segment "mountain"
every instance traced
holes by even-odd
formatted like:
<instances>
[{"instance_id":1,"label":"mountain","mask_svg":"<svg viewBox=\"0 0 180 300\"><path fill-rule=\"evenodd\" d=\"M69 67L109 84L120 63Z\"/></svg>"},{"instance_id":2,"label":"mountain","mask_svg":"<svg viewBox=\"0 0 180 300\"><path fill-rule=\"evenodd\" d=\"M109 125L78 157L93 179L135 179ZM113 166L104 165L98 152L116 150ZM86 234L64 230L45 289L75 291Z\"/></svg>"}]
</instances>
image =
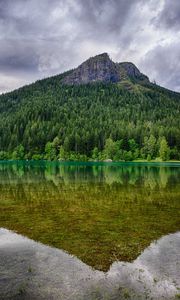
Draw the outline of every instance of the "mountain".
<instances>
[{"instance_id":1,"label":"mountain","mask_svg":"<svg viewBox=\"0 0 180 300\"><path fill-rule=\"evenodd\" d=\"M90 58L75 69L66 72L34 83L14 91L0 96L0 159L6 159L10 158L17 159L38 159L42 158L51 159L64 159L79 160L96 159L131 160L141 158L150 160L159 157L163 160L172 159L180 159L180 94L166 89L150 82L147 76L141 73L137 67L131 62L116 63L111 60L106 52Z\"/></svg>"},{"instance_id":2,"label":"mountain","mask_svg":"<svg viewBox=\"0 0 180 300\"><path fill-rule=\"evenodd\" d=\"M69 85L73 84L77 85L78 84L85 84L95 82L113 83L117 83L125 80L132 79L149 81L148 77L142 74L134 64L126 62L118 64L113 62L109 57L108 53L104 53L91 58L84 62L77 68L67 75L65 77L62 81L65 84L69 84Z\"/></svg>"}]
</instances>

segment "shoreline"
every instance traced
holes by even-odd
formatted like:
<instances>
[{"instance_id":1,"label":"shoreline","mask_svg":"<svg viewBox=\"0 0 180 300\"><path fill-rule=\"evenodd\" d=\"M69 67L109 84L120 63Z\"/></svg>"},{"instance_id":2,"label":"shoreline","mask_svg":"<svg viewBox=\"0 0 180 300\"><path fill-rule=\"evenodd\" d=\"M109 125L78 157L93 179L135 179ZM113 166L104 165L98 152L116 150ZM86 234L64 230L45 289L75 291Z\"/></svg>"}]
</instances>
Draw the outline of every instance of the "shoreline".
<instances>
[{"instance_id":1,"label":"shoreline","mask_svg":"<svg viewBox=\"0 0 180 300\"><path fill-rule=\"evenodd\" d=\"M19 163L23 162L24 163L40 163L40 162L44 163L67 164L71 164L76 165L74 164L91 165L117 165L115 166L122 165L146 165L165 166L176 165L180 166L180 161L172 161L174 160L166 161L154 161L156 160L150 161L143 160L125 161L96 161L98 160L93 161L91 160L87 161L83 161L59 160L44 160L46 159L38 160L15 160L9 159L11 160L0 160L0 163L12 163L14 162Z\"/></svg>"}]
</instances>

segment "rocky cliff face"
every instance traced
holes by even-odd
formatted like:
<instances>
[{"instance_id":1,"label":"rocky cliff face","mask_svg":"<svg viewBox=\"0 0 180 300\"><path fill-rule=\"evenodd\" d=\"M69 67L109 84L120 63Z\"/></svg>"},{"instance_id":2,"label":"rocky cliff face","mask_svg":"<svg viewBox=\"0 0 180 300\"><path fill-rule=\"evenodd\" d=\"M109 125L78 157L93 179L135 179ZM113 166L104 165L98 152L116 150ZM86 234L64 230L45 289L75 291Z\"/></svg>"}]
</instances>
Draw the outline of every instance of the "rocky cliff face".
<instances>
[{"instance_id":1,"label":"rocky cliff face","mask_svg":"<svg viewBox=\"0 0 180 300\"><path fill-rule=\"evenodd\" d=\"M88 59L88 60L83 63L70 74L66 77L64 78L63 83L70 84L79 84L99 81L108 82L116 82L120 81L120 76L119 72L118 67L109 57L107 53L103 53L94 57Z\"/></svg>"},{"instance_id":2,"label":"rocky cliff face","mask_svg":"<svg viewBox=\"0 0 180 300\"><path fill-rule=\"evenodd\" d=\"M62 80L62 83L67 84L85 84L95 82L115 83L130 79L143 80L148 80L148 77L142 74L134 64L128 62L120 63L114 63L109 57L108 53L104 53L90 58L87 61L83 62L80 66L75 69Z\"/></svg>"},{"instance_id":3,"label":"rocky cliff face","mask_svg":"<svg viewBox=\"0 0 180 300\"><path fill-rule=\"evenodd\" d=\"M133 63L129 62L121 62L123 63L119 63L119 67L122 67L124 70L126 74L129 78L143 80L149 80L147 76L141 73L139 70Z\"/></svg>"}]
</instances>

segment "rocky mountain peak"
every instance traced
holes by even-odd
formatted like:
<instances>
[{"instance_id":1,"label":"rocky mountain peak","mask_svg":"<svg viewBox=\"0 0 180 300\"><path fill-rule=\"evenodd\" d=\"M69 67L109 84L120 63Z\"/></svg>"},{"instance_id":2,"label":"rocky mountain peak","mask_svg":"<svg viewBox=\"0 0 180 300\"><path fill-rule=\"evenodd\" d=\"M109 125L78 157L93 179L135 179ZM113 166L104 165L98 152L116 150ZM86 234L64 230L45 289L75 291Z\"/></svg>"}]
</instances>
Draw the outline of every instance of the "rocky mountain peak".
<instances>
[{"instance_id":1,"label":"rocky mountain peak","mask_svg":"<svg viewBox=\"0 0 180 300\"><path fill-rule=\"evenodd\" d=\"M148 79L145 75L143 75L133 63L127 62L119 63L115 63L112 61L107 53L104 53L91 57L80 65L80 66L75 69L63 78L62 83L67 84L85 84L95 82L115 83L132 78L141 80Z\"/></svg>"},{"instance_id":2,"label":"rocky mountain peak","mask_svg":"<svg viewBox=\"0 0 180 300\"><path fill-rule=\"evenodd\" d=\"M84 84L92 82L118 82L120 79L120 75L118 69L118 68L114 62L110 59L108 53L104 53L90 58L89 59L82 63L79 67L72 71L69 75L64 78L63 83L68 84Z\"/></svg>"},{"instance_id":3,"label":"rocky mountain peak","mask_svg":"<svg viewBox=\"0 0 180 300\"><path fill-rule=\"evenodd\" d=\"M105 59L110 60L109 55L109 54L105 52L103 53L102 53L90 58L91 59L95 59L93 60L97 59L97 60L101 59Z\"/></svg>"}]
</instances>

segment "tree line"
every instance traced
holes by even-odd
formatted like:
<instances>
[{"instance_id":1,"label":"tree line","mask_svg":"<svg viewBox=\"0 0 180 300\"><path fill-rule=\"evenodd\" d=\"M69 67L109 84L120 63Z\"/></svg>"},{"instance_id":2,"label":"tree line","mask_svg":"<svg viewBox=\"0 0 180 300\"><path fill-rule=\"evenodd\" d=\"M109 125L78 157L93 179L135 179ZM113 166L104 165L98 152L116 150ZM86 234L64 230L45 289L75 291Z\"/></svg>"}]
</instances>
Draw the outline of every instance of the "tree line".
<instances>
[{"instance_id":1,"label":"tree line","mask_svg":"<svg viewBox=\"0 0 180 300\"><path fill-rule=\"evenodd\" d=\"M60 160L83 161L93 160L96 161L104 161L108 160L117 161L130 161L134 160L143 159L149 161L153 159L159 159L163 161L166 161L170 159L172 150L169 147L165 137L161 137L157 142L152 134L149 139L145 137L143 145L143 148L139 149L138 144L132 139L128 140L128 150L123 149L123 140L114 141L110 138L107 139L103 150L99 151L98 147L96 147L92 150L91 155L82 154L75 151L67 151L63 145L60 145L60 141L58 137L54 138L53 142L48 142L45 146L44 153L40 154L36 154L32 155L31 159L38 160L43 160L41 159L50 160ZM16 147L12 153L10 152L0 151L0 160L8 159L21 160L25 159L29 159L29 155L25 153L25 147L21 144Z\"/></svg>"}]
</instances>

